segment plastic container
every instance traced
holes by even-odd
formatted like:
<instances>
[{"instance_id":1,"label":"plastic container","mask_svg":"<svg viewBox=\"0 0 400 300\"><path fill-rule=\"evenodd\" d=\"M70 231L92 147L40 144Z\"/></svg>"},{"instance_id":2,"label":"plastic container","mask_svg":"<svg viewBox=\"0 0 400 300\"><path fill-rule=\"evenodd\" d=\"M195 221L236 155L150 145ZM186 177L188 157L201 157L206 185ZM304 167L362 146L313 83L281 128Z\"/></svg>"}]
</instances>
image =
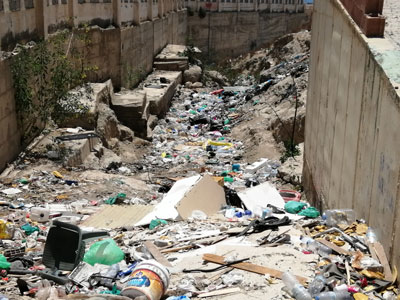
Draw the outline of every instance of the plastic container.
<instances>
[{"instance_id":1,"label":"plastic container","mask_svg":"<svg viewBox=\"0 0 400 300\"><path fill-rule=\"evenodd\" d=\"M47 222L49 221L50 211L48 208L34 207L32 209L31 207L30 218L33 221L42 223Z\"/></svg>"},{"instance_id":2,"label":"plastic container","mask_svg":"<svg viewBox=\"0 0 400 300\"><path fill-rule=\"evenodd\" d=\"M261 219L264 219L268 217L272 216L273 212L272 209L268 208L264 208L266 209L263 209L261 217Z\"/></svg>"},{"instance_id":3,"label":"plastic container","mask_svg":"<svg viewBox=\"0 0 400 300\"><path fill-rule=\"evenodd\" d=\"M308 290L311 295L312 296L314 297L321 293L321 291L324 289L326 282L325 276L319 275L314 278L314 279L310 284Z\"/></svg>"},{"instance_id":4,"label":"plastic container","mask_svg":"<svg viewBox=\"0 0 400 300\"><path fill-rule=\"evenodd\" d=\"M226 209L225 213L225 217L228 218L233 218L235 215L235 208L230 208Z\"/></svg>"},{"instance_id":5,"label":"plastic container","mask_svg":"<svg viewBox=\"0 0 400 300\"><path fill-rule=\"evenodd\" d=\"M311 251L318 254L322 257L324 257L330 255L332 252L332 250L328 247L320 243L309 237L304 236L301 240L305 245L307 250Z\"/></svg>"},{"instance_id":6,"label":"plastic container","mask_svg":"<svg viewBox=\"0 0 400 300\"><path fill-rule=\"evenodd\" d=\"M334 287L333 291L336 292L347 292L348 290L348 286L345 284L341 284L343 285L339 285L335 287Z\"/></svg>"},{"instance_id":7,"label":"plastic container","mask_svg":"<svg viewBox=\"0 0 400 300\"><path fill-rule=\"evenodd\" d=\"M315 297L315 300L343 300L352 299L349 293L345 291L343 292L334 292L330 291L332 292L324 292Z\"/></svg>"},{"instance_id":8,"label":"plastic container","mask_svg":"<svg viewBox=\"0 0 400 300\"><path fill-rule=\"evenodd\" d=\"M113 264L103 273L100 274L105 277L101 279L101 285L108 286L112 285L113 279L115 279L120 271L120 269L119 264Z\"/></svg>"},{"instance_id":9,"label":"plastic container","mask_svg":"<svg viewBox=\"0 0 400 300\"><path fill-rule=\"evenodd\" d=\"M368 229L366 233L366 240L367 242L372 244L378 242L378 239L375 231L370 227L368 227Z\"/></svg>"},{"instance_id":10,"label":"plastic container","mask_svg":"<svg viewBox=\"0 0 400 300\"><path fill-rule=\"evenodd\" d=\"M144 296L149 300L159 300L165 293L169 285L169 280L170 274L167 268L166 268L155 260L147 260L138 264L133 271L128 282L127 281L126 287L122 290L121 295L128 297L133 299L137 297Z\"/></svg>"},{"instance_id":11,"label":"plastic container","mask_svg":"<svg viewBox=\"0 0 400 300\"><path fill-rule=\"evenodd\" d=\"M298 300L312 300L312 298L308 291L299 283L295 276L288 272L284 272L282 276L282 279L285 285L289 290L293 297Z\"/></svg>"},{"instance_id":12,"label":"plastic container","mask_svg":"<svg viewBox=\"0 0 400 300\"><path fill-rule=\"evenodd\" d=\"M232 164L232 171L238 172L239 170L240 172L240 164Z\"/></svg>"},{"instance_id":13,"label":"plastic container","mask_svg":"<svg viewBox=\"0 0 400 300\"><path fill-rule=\"evenodd\" d=\"M350 209L335 209L331 210L328 210L324 212L324 213L326 217L326 225L329 227L338 227L338 225L342 225L346 226L352 224L355 220L355 214L354 210Z\"/></svg>"}]
</instances>

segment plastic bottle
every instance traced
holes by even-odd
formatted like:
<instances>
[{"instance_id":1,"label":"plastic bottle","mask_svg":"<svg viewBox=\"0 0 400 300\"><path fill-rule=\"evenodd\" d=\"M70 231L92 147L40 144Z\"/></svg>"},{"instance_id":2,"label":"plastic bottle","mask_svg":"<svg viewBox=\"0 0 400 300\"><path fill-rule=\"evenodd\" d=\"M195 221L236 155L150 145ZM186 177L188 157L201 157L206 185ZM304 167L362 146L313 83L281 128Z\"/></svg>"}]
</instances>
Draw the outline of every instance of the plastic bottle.
<instances>
[{"instance_id":1,"label":"plastic bottle","mask_svg":"<svg viewBox=\"0 0 400 300\"><path fill-rule=\"evenodd\" d=\"M292 274L288 272L286 272L282 274L282 279L285 285L289 290L294 298L298 300L312 300L312 298L308 291L304 288Z\"/></svg>"},{"instance_id":2,"label":"plastic bottle","mask_svg":"<svg viewBox=\"0 0 400 300\"><path fill-rule=\"evenodd\" d=\"M332 250L324 245L320 243L309 237L305 236L300 240L306 245L306 249L315 253L317 253L322 257L324 257L330 255L332 252Z\"/></svg>"},{"instance_id":3,"label":"plastic bottle","mask_svg":"<svg viewBox=\"0 0 400 300\"><path fill-rule=\"evenodd\" d=\"M228 218L233 218L235 215L235 208L227 208L225 212L225 217Z\"/></svg>"},{"instance_id":4,"label":"plastic bottle","mask_svg":"<svg viewBox=\"0 0 400 300\"><path fill-rule=\"evenodd\" d=\"M344 300L351 299L350 293L343 291L345 292L334 292L330 291L332 292L324 292L315 297L315 300Z\"/></svg>"},{"instance_id":5,"label":"plastic bottle","mask_svg":"<svg viewBox=\"0 0 400 300\"><path fill-rule=\"evenodd\" d=\"M314 279L310 284L308 290L311 295L312 296L314 297L318 295L324 289L326 282L325 276L319 275L314 278Z\"/></svg>"},{"instance_id":6,"label":"plastic bottle","mask_svg":"<svg viewBox=\"0 0 400 300\"><path fill-rule=\"evenodd\" d=\"M368 229L366 233L366 240L367 242L372 244L373 243L379 242L378 241L378 239L376 234L374 230L370 227L368 227Z\"/></svg>"},{"instance_id":7,"label":"plastic bottle","mask_svg":"<svg viewBox=\"0 0 400 300\"><path fill-rule=\"evenodd\" d=\"M273 213L271 208L266 208L264 209L263 209L261 217L261 219L264 219L273 215L271 214Z\"/></svg>"},{"instance_id":8,"label":"plastic bottle","mask_svg":"<svg viewBox=\"0 0 400 300\"><path fill-rule=\"evenodd\" d=\"M346 284L343 284L339 285L335 287L334 287L333 291L336 292L347 292L348 290L348 286Z\"/></svg>"}]
</instances>

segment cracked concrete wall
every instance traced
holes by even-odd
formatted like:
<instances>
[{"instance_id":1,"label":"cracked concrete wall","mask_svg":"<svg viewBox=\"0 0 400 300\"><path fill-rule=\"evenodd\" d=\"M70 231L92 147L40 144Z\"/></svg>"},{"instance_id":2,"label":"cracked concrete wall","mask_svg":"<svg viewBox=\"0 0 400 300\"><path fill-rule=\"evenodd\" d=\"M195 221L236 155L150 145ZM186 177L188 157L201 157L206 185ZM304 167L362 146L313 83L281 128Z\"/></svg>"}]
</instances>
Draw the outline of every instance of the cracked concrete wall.
<instances>
[{"instance_id":1,"label":"cracked concrete wall","mask_svg":"<svg viewBox=\"0 0 400 300\"><path fill-rule=\"evenodd\" d=\"M400 266L400 252L396 246L400 241L400 105L400 99L398 93L398 76L393 76L391 67L397 60L391 62L385 61L388 45L384 39L367 39L357 27L338 0L316 0L314 4L312 30L311 55L305 131L304 184L307 195L313 204L321 208L354 208L358 218L363 218L378 231L379 237L392 264Z\"/></svg>"}]
</instances>

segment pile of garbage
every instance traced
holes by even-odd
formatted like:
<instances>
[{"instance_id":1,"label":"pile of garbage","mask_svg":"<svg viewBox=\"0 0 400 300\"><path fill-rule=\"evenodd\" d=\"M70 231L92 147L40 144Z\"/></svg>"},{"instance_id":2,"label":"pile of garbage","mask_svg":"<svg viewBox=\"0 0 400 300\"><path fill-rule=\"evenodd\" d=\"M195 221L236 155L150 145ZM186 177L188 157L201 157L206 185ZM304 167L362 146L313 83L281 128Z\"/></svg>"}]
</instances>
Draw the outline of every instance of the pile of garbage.
<instances>
[{"instance_id":1,"label":"pile of garbage","mask_svg":"<svg viewBox=\"0 0 400 300\"><path fill-rule=\"evenodd\" d=\"M247 294L259 297L267 292L272 296L268 299L284 299L288 297L299 299L397 299L396 268L391 268L375 231L362 220L356 220L354 211L350 209L326 210L321 216L318 210L301 200L301 194L294 191L277 191L269 181L243 189L238 193L224 185L218 177L205 174L177 180L157 205L127 205L122 202L126 196L123 192L108 199L93 212L85 212L83 205L79 214L68 212L57 213L45 207L8 207L8 214L3 215L0 225L1 248L0 264L2 279L0 287L4 299L12 299L17 295L42 299L81 299L101 297L105 299L184 299L218 297L225 295ZM18 188L1 189L2 194L18 194ZM143 213L143 206L149 209Z\"/></svg>"},{"instance_id":2,"label":"pile of garbage","mask_svg":"<svg viewBox=\"0 0 400 300\"><path fill-rule=\"evenodd\" d=\"M320 211L309 204L301 193L289 184L284 170L287 163L301 165L301 156L290 156L283 165L279 154L269 155L267 149L271 143L283 142L293 137L285 131L293 128L294 111L297 111L295 144L301 143L309 53L309 33L303 32L281 38L269 49L232 63L246 70L233 86L226 86L227 78L215 71L203 72L217 79L211 86L201 83L202 69L193 65L184 77L192 83L178 86L169 109L164 118L159 119L153 131L151 142L140 144L146 155L132 162L115 159L110 153L132 152L136 140L130 132L130 143L123 144L116 134L107 149L103 149L104 168L87 164L74 167L66 167L44 157L23 155L13 170L0 177L0 299L107 299L188 300L196 298L237 298L246 296L258 299L397 299L396 269L391 267L374 229L369 227L364 220L356 219L354 211L350 209ZM106 121L113 120L120 132L126 130L116 119L108 106ZM99 154L91 151L92 162ZM264 137L272 133L273 142Z\"/></svg>"}]
</instances>

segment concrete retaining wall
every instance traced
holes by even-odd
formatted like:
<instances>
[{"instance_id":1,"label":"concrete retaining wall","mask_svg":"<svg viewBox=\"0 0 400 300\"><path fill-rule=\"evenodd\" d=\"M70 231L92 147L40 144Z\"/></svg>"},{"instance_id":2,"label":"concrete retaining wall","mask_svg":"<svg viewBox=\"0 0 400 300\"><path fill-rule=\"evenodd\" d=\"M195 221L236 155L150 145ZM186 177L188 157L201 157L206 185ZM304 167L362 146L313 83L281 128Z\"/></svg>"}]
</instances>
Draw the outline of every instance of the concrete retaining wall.
<instances>
[{"instance_id":1,"label":"concrete retaining wall","mask_svg":"<svg viewBox=\"0 0 400 300\"><path fill-rule=\"evenodd\" d=\"M121 28L105 29L97 28L89 32L91 44L85 51L87 55L87 65L98 67L97 71L89 74L89 81L96 82L102 82L111 78L115 87L123 86L128 87L138 82L140 75L144 75L152 71L153 57L168 43L184 43L186 34L186 10L168 13L164 18L152 22L148 21L136 26ZM17 124L12 78L8 60L0 61L0 171L4 169L7 163L13 160L18 154L20 150L20 137Z\"/></svg>"},{"instance_id":2,"label":"concrete retaining wall","mask_svg":"<svg viewBox=\"0 0 400 300\"><path fill-rule=\"evenodd\" d=\"M80 26L84 24L97 25L102 28L108 28L111 24L115 27L120 27L129 26L133 24L138 25L142 22L149 21L164 17L184 9L184 2L181 0L152 0L150 1L138 0L27 0L0 0L0 49L4 51L11 51L17 42L34 40L40 38L47 38L48 34L55 32L59 28L76 26Z\"/></svg>"},{"instance_id":3,"label":"concrete retaining wall","mask_svg":"<svg viewBox=\"0 0 400 300\"><path fill-rule=\"evenodd\" d=\"M12 78L8 61L0 61L0 137L0 170L4 169L6 163L14 159L18 154L20 150L20 136L18 130L16 113L15 112L15 105Z\"/></svg>"},{"instance_id":4,"label":"concrete retaining wall","mask_svg":"<svg viewBox=\"0 0 400 300\"><path fill-rule=\"evenodd\" d=\"M216 59L237 56L247 52L266 45L279 37L288 33L295 32L308 27L310 22L310 18L308 14L304 13L291 14L287 13L270 13L266 11L258 11L246 12L242 11L240 12L211 12L205 18L201 18L196 14L193 16L188 17L188 35L192 40L195 46L199 47L203 51L207 53L209 50L211 57Z\"/></svg>"},{"instance_id":5,"label":"concrete retaining wall","mask_svg":"<svg viewBox=\"0 0 400 300\"><path fill-rule=\"evenodd\" d=\"M323 208L353 208L357 214L357 218L363 218L378 231L379 237L392 263L400 266L400 252L396 246L400 241L400 123L400 99L395 88L399 86L399 67L396 71L390 68L398 61L392 57L400 57L400 52L392 48L385 39L367 39L353 22L338 0L316 0L314 4L312 31L311 54L305 135L304 185L308 196L316 206Z\"/></svg>"}]
</instances>

